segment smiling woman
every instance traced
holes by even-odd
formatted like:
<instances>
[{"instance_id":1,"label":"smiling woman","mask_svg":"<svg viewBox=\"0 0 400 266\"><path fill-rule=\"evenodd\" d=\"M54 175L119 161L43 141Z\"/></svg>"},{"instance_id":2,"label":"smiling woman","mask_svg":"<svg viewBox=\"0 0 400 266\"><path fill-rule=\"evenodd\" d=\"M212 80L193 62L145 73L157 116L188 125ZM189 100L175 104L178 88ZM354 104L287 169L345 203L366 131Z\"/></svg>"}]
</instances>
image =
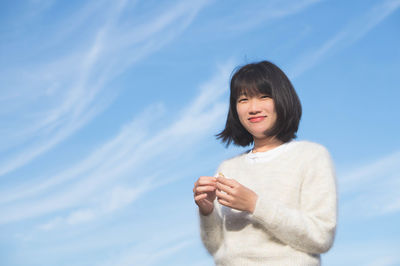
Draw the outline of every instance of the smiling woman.
<instances>
[{"instance_id":1,"label":"smiling woman","mask_svg":"<svg viewBox=\"0 0 400 266\"><path fill-rule=\"evenodd\" d=\"M250 145L254 140L254 136L247 126L250 118L254 121L257 116L265 116L265 123L270 123L268 129L261 135L261 138L274 136L282 142L286 142L296 137L302 110L300 101L290 81L281 69L270 62L265 61L255 64L249 64L241 68L233 75L230 86L231 90L229 111L225 129L217 136L229 145L232 142L237 145L244 146ZM256 137L260 137L258 133ZM258 109L263 107L263 110Z\"/></svg>"},{"instance_id":2,"label":"smiling woman","mask_svg":"<svg viewBox=\"0 0 400 266\"><path fill-rule=\"evenodd\" d=\"M237 102L237 106L236 107L239 119L244 128L252 135L255 137L253 138L261 139L265 137L265 132L271 130L276 122L277 116L274 105L274 102L270 96L262 94L256 95L258 96L248 97L246 93L242 93Z\"/></svg>"},{"instance_id":3,"label":"smiling woman","mask_svg":"<svg viewBox=\"0 0 400 266\"><path fill-rule=\"evenodd\" d=\"M213 177L203 176L196 181L193 189L195 201L199 209L202 240L209 253L213 255L216 265L320 265L320 254L328 251L332 245L335 233L337 207L336 184L333 166L329 153L322 145L305 141L294 141L301 116L301 106L300 101L289 79L277 66L267 61L242 66L232 77L231 86L230 105L225 129L217 136L228 145L232 142L236 145L243 146L254 145L252 150L223 162L217 170L218 174Z\"/></svg>"}]
</instances>

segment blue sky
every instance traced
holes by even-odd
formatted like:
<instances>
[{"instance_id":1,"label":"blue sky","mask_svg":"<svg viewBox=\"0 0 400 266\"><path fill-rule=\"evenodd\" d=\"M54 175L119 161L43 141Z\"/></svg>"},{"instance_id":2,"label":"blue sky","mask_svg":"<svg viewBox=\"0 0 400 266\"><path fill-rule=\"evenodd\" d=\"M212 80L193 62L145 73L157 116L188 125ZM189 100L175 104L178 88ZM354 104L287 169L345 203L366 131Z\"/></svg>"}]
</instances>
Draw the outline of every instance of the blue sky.
<instances>
[{"instance_id":1,"label":"blue sky","mask_svg":"<svg viewBox=\"0 0 400 266\"><path fill-rule=\"evenodd\" d=\"M0 265L114 265L213 265L200 241L196 208L192 198L192 184L200 175L213 175L220 162L245 150L237 147L226 148L213 137L224 127L227 110L229 77L236 66L265 59L275 62L289 75L301 99L304 111L297 139L319 142L329 148L336 165L339 193L339 220L334 247L322 257L324 265L355 265L378 266L400 265L399 245L400 233L400 147L399 130L400 8L400 0L364 1L275 0L261 1L71 1L31 0L27 1L1 1L0 8L0 183Z\"/></svg>"}]
</instances>

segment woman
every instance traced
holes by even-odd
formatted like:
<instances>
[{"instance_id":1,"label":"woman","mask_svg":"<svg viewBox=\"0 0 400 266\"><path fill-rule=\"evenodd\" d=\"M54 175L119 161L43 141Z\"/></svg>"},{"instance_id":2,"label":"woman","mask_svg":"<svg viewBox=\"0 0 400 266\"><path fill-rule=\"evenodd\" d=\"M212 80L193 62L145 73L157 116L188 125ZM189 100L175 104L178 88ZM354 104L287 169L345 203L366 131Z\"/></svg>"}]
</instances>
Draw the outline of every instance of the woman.
<instances>
[{"instance_id":1,"label":"woman","mask_svg":"<svg viewBox=\"0 0 400 266\"><path fill-rule=\"evenodd\" d=\"M195 201L199 209L202 242L214 258L216 265L320 265L320 254L328 251L332 245L335 233L337 208L336 185L334 170L328 151L321 145L306 141L294 141L301 116L301 103L289 79L277 66L267 61L262 62L245 65L236 71L231 80L230 89L230 105L225 129L217 136L228 145L232 143L244 147L253 144L252 150L225 161L220 165L214 177L202 176L196 181L193 189Z\"/></svg>"}]
</instances>

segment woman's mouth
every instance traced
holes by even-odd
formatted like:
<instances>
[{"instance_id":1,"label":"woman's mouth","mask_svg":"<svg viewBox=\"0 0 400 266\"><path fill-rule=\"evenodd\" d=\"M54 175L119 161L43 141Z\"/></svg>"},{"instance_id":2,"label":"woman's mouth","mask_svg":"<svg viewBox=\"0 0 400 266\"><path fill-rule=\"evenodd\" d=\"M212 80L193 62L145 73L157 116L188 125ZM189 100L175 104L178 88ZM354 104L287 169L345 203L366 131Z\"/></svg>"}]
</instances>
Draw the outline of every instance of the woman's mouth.
<instances>
[{"instance_id":1,"label":"woman's mouth","mask_svg":"<svg viewBox=\"0 0 400 266\"><path fill-rule=\"evenodd\" d=\"M256 117L252 117L247 119L251 122L254 123L255 123L263 121L266 117L267 116L258 116Z\"/></svg>"}]
</instances>

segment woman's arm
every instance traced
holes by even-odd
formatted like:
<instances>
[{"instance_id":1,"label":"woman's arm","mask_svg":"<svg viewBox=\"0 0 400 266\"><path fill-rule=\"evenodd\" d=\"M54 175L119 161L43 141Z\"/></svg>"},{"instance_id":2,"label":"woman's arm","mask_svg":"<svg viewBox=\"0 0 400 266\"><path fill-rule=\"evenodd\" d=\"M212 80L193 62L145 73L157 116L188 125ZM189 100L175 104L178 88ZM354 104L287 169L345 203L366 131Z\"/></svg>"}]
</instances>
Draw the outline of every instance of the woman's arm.
<instances>
[{"instance_id":1,"label":"woman's arm","mask_svg":"<svg viewBox=\"0 0 400 266\"><path fill-rule=\"evenodd\" d=\"M216 209L215 203L216 195L216 177L202 176L195 182L193 190L194 194L194 198L195 202L198 206L200 220L201 238L206 248L212 256L217 250L220 246L222 242L222 220L218 213Z\"/></svg>"},{"instance_id":2,"label":"woman's arm","mask_svg":"<svg viewBox=\"0 0 400 266\"><path fill-rule=\"evenodd\" d=\"M210 254L214 255L219 248L222 243L223 238L222 229L222 219L218 213L216 209L215 202L214 203L214 209L210 215L204 215L199 211L200 222L201 238L204 245Z\"/></svg>"},{"instance_id":3,"label":"woman's arm","mask_svg":"<svg viewBox=\"0 0 400 266\"><path fill-rule=\"evenodd\" d=\"M253 218L281 241L291 246L296 249L309 253L323 253L329 250L333 243L335 233L337 213L337 204L336 183L333 165L328 152L326 149L321 149L310 162L301 187L300 204L300 209L294 209L277 202L276 199L264 197L258 197L253 214Z\"/></svg>"},{"instance_id":4,"label":"woman's arm","mask_svg":"<svg viewBox=\"0 0 400 266\"><path fill-rule=\"evenodd\" d=\"M252 213L252 217L255 221L263 226L278 239L296 249L309 253L315 253L319 254L328 251L333 242L335 232L337 207L336 186L335 176L333 166L328 151L324 148L320 148L308 162L305 175L301 186L300 199L300 209L290 208L288 206L278 202L276 198L261 195L257 195L254 191L244 186L235 180L222 177L217 177L217 188L216 195L219 203L228 207Z\"/></svg>"}]
</instances>

